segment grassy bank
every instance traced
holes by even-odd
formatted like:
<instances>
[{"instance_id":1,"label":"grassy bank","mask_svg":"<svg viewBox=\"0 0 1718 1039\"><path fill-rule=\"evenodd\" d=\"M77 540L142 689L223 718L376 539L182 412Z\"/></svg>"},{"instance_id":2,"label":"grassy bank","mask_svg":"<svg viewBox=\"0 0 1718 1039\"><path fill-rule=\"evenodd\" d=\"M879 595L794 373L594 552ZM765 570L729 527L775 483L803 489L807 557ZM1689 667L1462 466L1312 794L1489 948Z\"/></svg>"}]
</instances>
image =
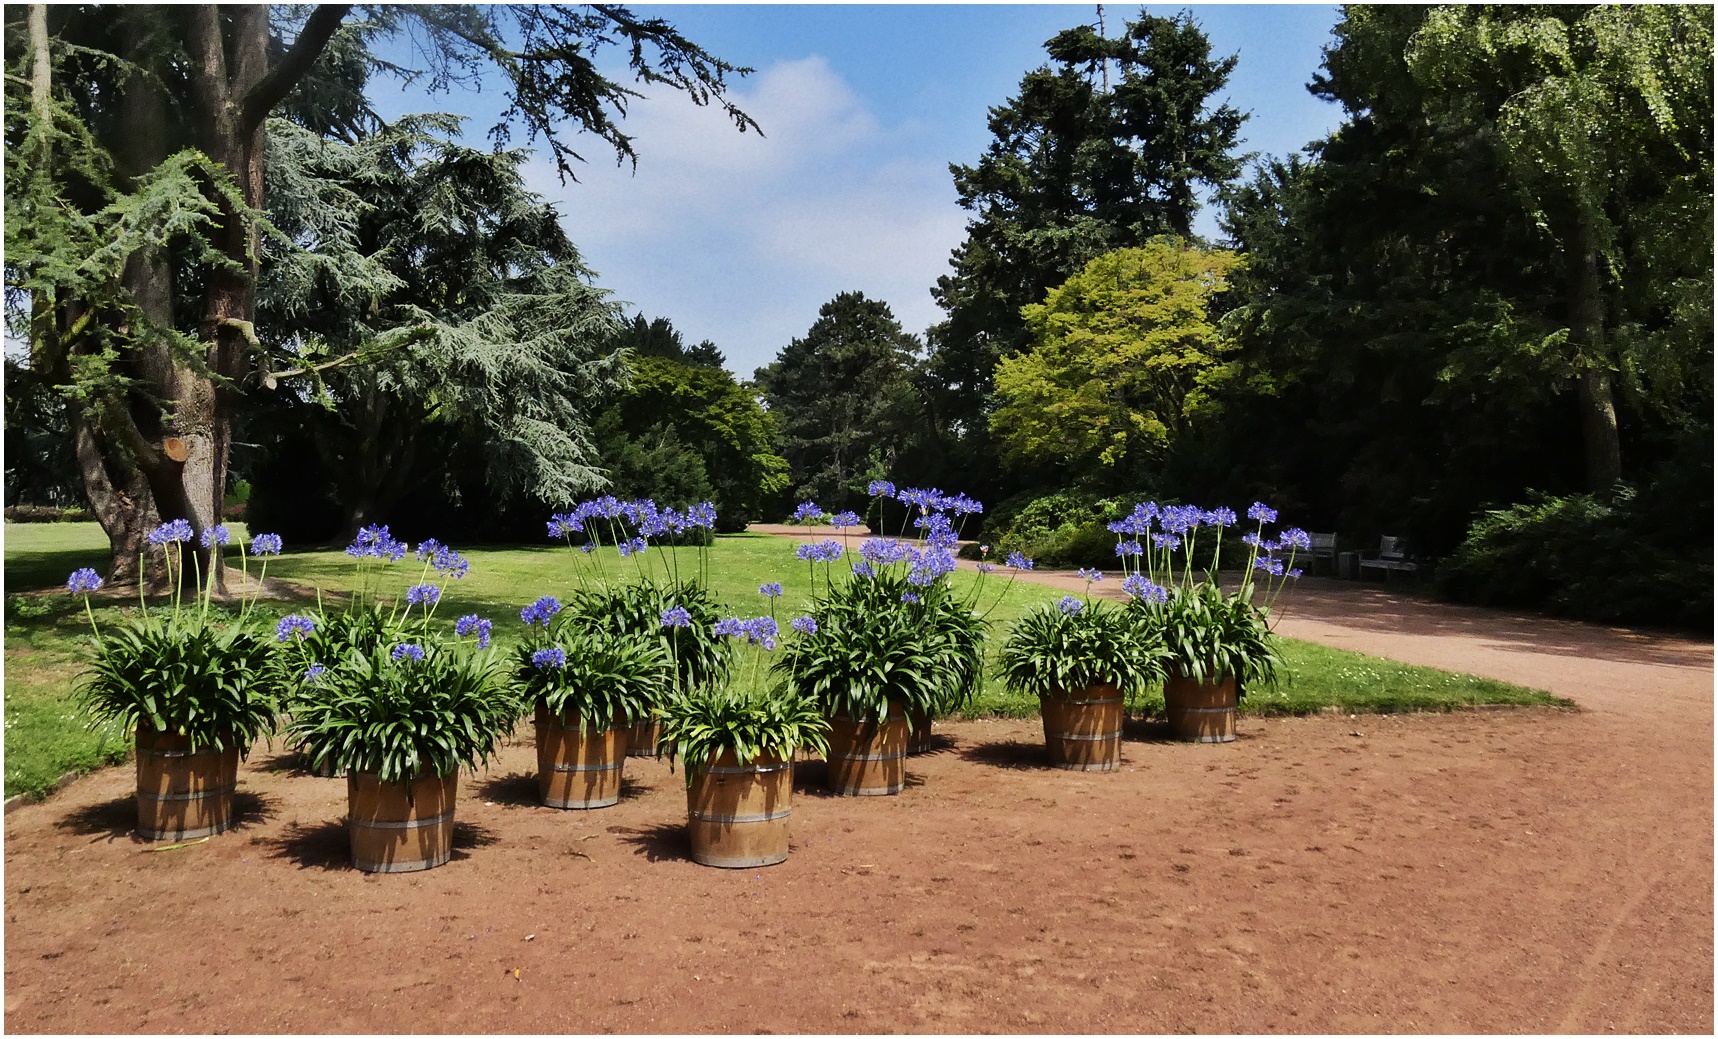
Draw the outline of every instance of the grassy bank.
<instances>
[{"instance_id":1,"label":"grassy bank","mask_svg":"<svg viewBox=\"0 0 1718 1039\"><path fill-rule=\"evenodd\" d=\"M90 634L79 601L60 592L68 572L81 566L106 567L105 538L94 523L5 525L5 794L34 793L50 788L61 775L123 760L128 749L116 733L90 732L78 714L72 696L73 683L90 654ZM1561 704L1545 693L1476 677L1407 665L1307 643L1285 640L1286 675L1277 690L1251 690L1241 706L1248 713L1299 714L1334 708L1351 712L1446 710L1481 704ZM523 547L469 549L470 576L450 586L436 613L440 624L471 611L492 618L500 641L510 642L521 629L516 611L543 594L564 597L579 586L579 560L565 546ZM767 534L724 535L709 552L708 581L714 593L736 612L747 615L767 612L768 604L756 593L760 583L779 581L785 590L777 611L782 620L798 612L814 583L809 567L793 558L793 542ZM343 594L354 589L353 562L340 551L292 551L269 563L268 576L294 582L299 599L264 603L259 609L271 617L291 611L317 594ZM993 575L980 590L980 604L990 612L992 660L1009 625L1030 605L1061 597L1055 589ZM1013 695L994 679L965 715L1033 716L1038 712L1036 699ZM383 589L397 593L419 573L401 563L386 576ZM114 623L136 604L113 601L97 606L97 623ZM971 590L978 576L963 570L954 576L962 591ZM691 573L697 554L680 550L681 574ZM610 575L618 579L630 571L609 555Z\"/></svg>"}]
</instances>

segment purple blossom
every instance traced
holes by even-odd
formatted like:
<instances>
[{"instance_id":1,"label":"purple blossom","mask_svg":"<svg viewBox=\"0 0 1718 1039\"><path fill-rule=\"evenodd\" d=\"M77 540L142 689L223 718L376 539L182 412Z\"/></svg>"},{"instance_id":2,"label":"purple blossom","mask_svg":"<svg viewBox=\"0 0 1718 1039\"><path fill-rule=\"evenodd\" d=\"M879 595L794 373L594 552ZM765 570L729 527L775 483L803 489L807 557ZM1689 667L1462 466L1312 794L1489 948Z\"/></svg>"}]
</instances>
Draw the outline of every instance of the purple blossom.
<instances>
[{"instance_id":1,"label":"purple blossom","mask_svg":"<svg viewBox=\"0 0 1718 1039\"><path fill-rule=\"evenodd\" d=\"M662 611L660 618L661 627L683 628L691 626L692 621L689 611L679 606L675 606Z\"/></svg>"},{"instance_id":2,"label":"purple blossom","mask_svg":"<svg viewBox=\"0 0 1718 1039\"><path fill-rule=\"evenodd\" d=\"M768 598L774 598L783 595L783 589L780 582L769 582L760 586L758 590L760 594Z\"/></svg>"},{"instance_id":3,"label":"purple blossom","mask_svg":"<svg viewBox=\"0 0 1718 1039\"><path fill-rule=\"evenodd\" d=\"M923 514L941 508L944 499L941 491L934 488L929 489L910 488L899 491L896 495L897 499L907 504L917 506Z\"/></svg>"},{"instance_id":4,"label":"purple blossom","mask_svg":"<svg viewBox=\"0 0 1718 1039\"><path fill-rule=\"evenodd\" d=\"M1162 603L1168 601L1168 590L1153 583L1140 574L1134 574L1123 581L1122 588L1129 595L1144 602L1153 603Z\"/></svg>"},{"instance_id":5,"label":"purple blossom","mask_svg":"<svg viewBox=\"0 0 1718 1039\"><path fill-rule=\"evenodd\" d=\"M712 633L717 637L730 636L740 636L747 633L746 623L737 617L729 617L717 620L712 627Z\"/></svg>"},{"instance_id":6,"label":"purple blossom","mask_svg":"<svg viewBox=\"0 0 1718 1039\"><path fill-rule=\"evenodd\" d=\"M540 623L547 627L552 617L562 609L562 605L554 596L545 596L540 598L530 606L521 610L520 617L528 626Z\"/></svg>"},{"instance_id":7,"label":"purple blossom","mask_svg":"<svg viewBox=\"0 0 1718 1039\"><path fill-rule=\"evenodd\" d=\"M717 514L713 504L709 502L701 502L686 511L684 523L689 528L713 528Z\"/></svg>"},{"instance_id":8,"label":"purple blossom","mask_svg":"<svg viewBox=\"0 0 1718 1039\"><path fill-rule=\"evenodd\" d=\"M917 605L921 603L921 598L916 594L912 592L903 592L900 597L900 601L904 603Z\"/></svg>"},{"instance_id":9,"label":"purple blossom","mask_svg":"<svg viewBox=\"0 0 1718 1039\"><path fill-rule=\"evenodd\" d=\"M816 543L802 543L796 551L797 557L802 560L816 562L832 562L841 557L844 551L843 546L838 542L831 540L826 540Z\"/></svg>"},{"instance_id":10,"label":"purple blossom","mask_svg":"<svg viewBox=\"0 0 1718 1039\"><path fill-rule=\"evenodd\" d=\"M1079 576L1088 582L1094 582L1103 580L1103 574L1100 570L1094 569L1081 568L1077 572Z\"/></svg>"},{"instance_id":11,"label":"purple blossom","mask_svg":"<svg viewBox=\"0 0 1718 1039\"><path fill-rule=\"evenodd\" d=\"M313 663L302 673L302 680L309 683L314 684L329 670L324 665L317 663Z\"/></svg>"},{"instance_id":12,"label":"purple blossom","mask_svg":"<svg viewBox=\"0 0 1718 1039\"><path fill-rule=\"evenodd\" d=\"M277 624L276 632L277 642L285 642L291 639L301 640L313 632L316 626L312 618L302 615L290 615L281 619Z\"/></svg>"},{"instance_id":13,"label":"purple blossom","mask_svg":"<svg viewBox=\"0 0 1718 1039\"><path fill-rule=\"evenodd\" d=\"M1069 615L1076 614L1082 611L1084 607L1084 603L1078 598L1071 596L1065 596L1057 602L1058 609L1063 613Z\"/></svg>"},{"instance_id":14,"label":"purple blossom","mask_svg":"<svg viewBox=\"0 0 1718 1039\"><path fill-rule=\"evenodd\" d=\"M1005 561L1006 565L1017 570L1029 571L1033 569L1035 563L1018 551L1011 551Z\"/></svg>"},{"instance_id":15,"label":"purple blossom","mask_svg":"<svg viewBox=\"0 0 1718 1039\"><path fill-rule=\"evenodd\" d=\"M832 525L837 528L842 529L860 526L860 517L853 511L843 511L832 517Z\"/></svg>"},{"instance_id":16,"label":"purple blossom","mask_svg":"<svg viewBox=\"0 0 1718 1039\"><path fill-rule=\"evenodd\" d=\"M100 589L104 583L102 578L93 568L81 568L72 572L67 579L66 588L69 593L86 595Z\"/></svg>"},{"instance_id":17,"label":"purple blossom","mask_svg":"<svg viewBox=\"0 0 1718 1039\"><path fill-rule=\"evenodd\" d=\"M258 534L253 540L250 549L252 555L279 555L282 549L282 540L280 535L271 533Z\"/></svg>"},{"instance_id":18,"label":"purple blossom","mask_svg":"<svg viewBox=\"0 0 1718 1039\"><path fill-rule=\"evenodd\" d=\"M797 522L809 522L821 518L824 514L822 509L814 503L808 500L799 504L791 516L791 520Z\"/></svg>"},{"instance_id":19,"label":"purple blossom","mask_svg":"<svg viewBox=\"0 0 1718 1039\"><path fill-rule=\"evenodd\" d=\"M493 624L489 620L481 618L477 614L464 615L456 621L455 631L457 636L464 637L475 633L477 637L477 644L480 649L485 649L489 648Z\"/></svg>"},{"instance_id":20,"label":"purple blossom","mask_svg":"<svg viewBox=\"0 0 1718 1039\"><path fill-rule=\"evenodd\" d=\"M227 527L221 524L217 524L204 530L200 538L201 545L206 549L217 545L226 547L230 542L230 533Z\"/></svg>"},{"instance_id":21,"label":"purple blossom","mask_svg":"<svg viewBox=\"0 0 1718 1039\"><path fill-rule=\"evenodd\" d=\"M790 625L794 631L806 635L815 634L819 629L818 622L811 616L807 615L794 618Z\"/></svg>"},{"instance_id":22,"label":"purple blossom","mask_svg":"<svg viewBox=\"0 0 1718 1039\"><path fill-rule=\"evenodd\" d=\"M1286 577L1293 579L1299 578L1304 572L1299 568L1295 568L1287 571Z\"/></svg>"},{"instance_id":23,"label":"purple blossom","mask_svg":"<svg viewBox=\"0 0 1718 1039\"><path fill-rule=\"evenodd\" d=\"M859 553L867 561L876 565L888 565L908 559L911 551L910 546L894 539L871 537L864 540L859 547Z\"/></svg>"},{"instance_id":24,"label":"purple blossom","mask_svg":"<svg viewBox=\"0 0 1718 1039\"><path fill-rule=\"evenodd\" d=\"M1277 511L1260 502L1255 502L1248 510L1248 517L1263 523L1275 522L1278 516Z\"/></svg>"},{"instance_id":25,"label":"purple blossom","mask_svg":"<svg viewBox=\"0 0 1718 1039\"><path fill-rule=\"evenodd\" d=\"M189 541L194 535L190 523L183 519L177 519L159 525L146 536L148 544L158 546Z\"/></svg>"},{"instance_id":26,"label":"purple blossom","mask_svg":"<svg viewBox=\"0 0 1718 1039\"><path fill-rule=\"evenodd\" d=\"M1222 527L1232 526L1236 524L1237 517L1234 511L1226 507L1220 507L1207 513L1205 518L1207 524Z\"/></svg>"},{"instance_id":27,"label":"purple blossom","mask_svg":"<svg viewBox=\"0 0 1718 1039\"><path fill-rule=\"evenodd\" d=\"M420 560L428 560L432 568L444 576L454 579L461 579L469 572L470 564L460 554L435 539L427 539L418 546L416 557Z\"/></svg>"},{"instance_id":28,"label":"purple blossom","mask_svg":"<svg viewBox=\"0 0 1718 1039\"><path fill-rule=\"evenodd\" d=\"M776 646L776 640L779 633L779 628L774 618L765 616L760 616L744 623L744 631L749 643L760 645L766 650L773 650Z\"/></svg>"},{"instance_id":29,"label":"purple blossom","mask_svg":"<svg viewBox=\"0 0 1718 1039\"><path fill-rule=\"evenodd\" d=\"M976 569L981 573L990 573L995 571L996 565L985 562L981 562L977 564Z\"/></svg>"},{"instance_id":30,"label":"purple blossom","mask_svg":"<svg viewBox=\"0 0 1718 1039\"><path fill-rule=\"evenodd\" d=\"M583 533L583 517L575 512L553 514L547 524L548 536L552 538L563 538L570 537L573 533Z\"/></svg>"},{"instance_id":31,"label":"purple blossom","mask_svg":"<svg viewBox=\"0 0 1718 1039\"><path fill-rule=\"evenodd\" d=\"M867 493L874 497L893 497L897 494L895 484L886 480L872 480L868 485Z\"/></svg>"},{"instance_id":32,"label":"purple blossom","mask_svg":"<svg viewBox=\"0 0 1718 1039\"><path fill-rule=\"evenodd\" d=\"M1291 546L1296 549L1302 550L1311 549L1311 537L1307 532L1297 527L1290 527L1280 535L1281 542L1286 546Z\"/></svg>"},{"instance_id":33,"label":"purple blossom","mask_svg":"<svg viewBox=\"0 0 1718 1039\"><path fill-rule=\"evenodd\" d=\"M548 647L535 651L532 656L532 664L539 669L563 669L566 664L566 654L564 650L558 647Z\"/></svg>"},{"instance_id":34,"label":"purple blossom","mask_svg":"<svg viewBox=\"0 0 1718 1039\"><path fill-rule=\"evenodd\" d=\"M422 646L412 643L402 643L395 645L391 651L391 658L397 662L408 659L415 663L424 661L425 652Z\"/></svg>"},{"instance_id":35,"label":"purple blossom","mask_svg":"<svg viewBox=\"0 0 1718 1039\"><path fill-rule=\"evenodd\" d=\"M408 606L427 605L433 605L438 602L441 594L441 588L434 584L425 583L411 586L407 591L406 598Z\"/></svg>"},{"instance_id":36,"label":"purple blossom","mask_svg":"<svg viewBox=\"0 0 1718 1039\"><path fill-rule=\"evenodd\" d=\"M1173 551L1180 549L1182 542L1181 536L1175 534L1153 534L1152 539L1155 549Z\"/></svg>"},{"instance_id":37,"label":"purple blossom","mask_svg":"<svg viewBox=\"0 0 1718 1039\"><path fill-rule=\"evenodd\" d=\"M355 558L374 558L397 561L405 556L408 546L392 537L386 525L371 525L361 529L351 545L347 547L346 554Z\"/></svg>"},{"instance_id":38,"label":"purple blossom","mask_svg":"<svg viewBox=\"0 0 1718 1039\"><path fill-rule=\"evenodd\" d=\"M1143 553L1143 546L1137 540L1125 540L1117 543L1115 547L1115 554L1119 557L1137 556Z\"/></svg>"},{"instance_id":39,"label":"purple blossom","mask_svg":"<svg viewBox=\"0 0 1718 1039\"><path fill-rule=\"evenodd\" d=\"M870 579L875 577L875 571L871 563L862 560L852 564L852 571L854 575L864 578Z\"/></svg>"},{"instance_id":40,"label":"purple blossom","mask_svg":"<svg viewBox=\"0 0 1718 1039\"><path fill-rule=\"evenodd\" d=\"M958 494L944 499L944 507L957 516L962 516L972 514L981 514L984 510L983 504L963 494Z\"/></svg>"}]
</instances>

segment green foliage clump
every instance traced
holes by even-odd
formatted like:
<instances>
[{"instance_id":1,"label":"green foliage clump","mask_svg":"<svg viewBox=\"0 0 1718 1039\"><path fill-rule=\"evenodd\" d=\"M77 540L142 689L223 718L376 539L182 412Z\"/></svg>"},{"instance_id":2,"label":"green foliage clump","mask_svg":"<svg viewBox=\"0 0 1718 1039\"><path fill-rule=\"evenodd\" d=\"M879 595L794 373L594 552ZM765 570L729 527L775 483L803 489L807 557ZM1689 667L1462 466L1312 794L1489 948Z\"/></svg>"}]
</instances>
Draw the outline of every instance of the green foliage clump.
<instances>
[{"instance_id":1,"label":"green foliage clump","mask_svg":"<svg viewBox=\"0 0 1718 1039\"><path fill-rule=\"evenodd\" d=\"M826 754L829 723L816 699L796 693L788 684L779 684L768 690L741 691L729 688L696 689L672 695L661 705L662 741L683 761L688 784L725 753L733 753L738 764L746 765L763 756L789 761L799 749Z\"/></svg>"},{"instance_id":2,"label":"green foliage clump","mask_svg":"<svg viewBox=\"0 0 1718 1039\"><path fill-rule=\"evenodd\" d=\"M701 580L668 580L660 584L648 581L590 587L576 591L557 620L556 631L595 630L654 642L672 666L661 685L674 684L683 689L714 687L724 683L734 665L730 644L712 631L720 615L719 603ZM692 623L681 628L662 624L663 612L676 606L687 610ZM647 694L646 704L653 703L656 697Z\"/></svg>"},{"instance_id":3,"label":"green foliage clump","mask_svg":"<svg viewBox=\"0 0 1718 1039\"><path fill-rule=\"evenodd\" d=\"M1236 677L1237 697L1244 697L1249 686L1264 685L1275 686L1282 663L1275 638L1268 627L1268 611L1252 602L1250 589L1226 597L1209 575L1205 581L1171 588L1166 602L1154 603L1135 598L1128 607L1138 625L1164 647L1169 667L1180 676L1205 681L1227 674Z\"/></svg>"},{"instance_id":4,"label":"green foliage clump","mask_svg":"<svg viewBox=\"0 0 1718 1039\"><path fill-rule=\"evenodd\" d=\"M513 673L525 705L542 704L552 713L565 716L578 715L581 731L598 731L643 720L672 680L671 662L658 640L629 632L620 633L562 623L555 626L554 636L546 640L530 639L515 647ZM546 662L536 656L546 649L562 651L557 663Z\"/></svg>"},{"instance_id":5,"label":"green foliage clump","mask_svg":"<svg viewBox=\"0 0 1718 1039\"><path fill-rule=\"evenodd\" d=\"M1042 697L1066 696L1096 685L1114 686L1127 698L1136 699L1155 681L1161 680L1163 649L1122 609L1100 601L1085 601L1073 609L1045 603L1022 614L1003 646L1000 665L1009 689Z\"/></svg>"}]
</instances>

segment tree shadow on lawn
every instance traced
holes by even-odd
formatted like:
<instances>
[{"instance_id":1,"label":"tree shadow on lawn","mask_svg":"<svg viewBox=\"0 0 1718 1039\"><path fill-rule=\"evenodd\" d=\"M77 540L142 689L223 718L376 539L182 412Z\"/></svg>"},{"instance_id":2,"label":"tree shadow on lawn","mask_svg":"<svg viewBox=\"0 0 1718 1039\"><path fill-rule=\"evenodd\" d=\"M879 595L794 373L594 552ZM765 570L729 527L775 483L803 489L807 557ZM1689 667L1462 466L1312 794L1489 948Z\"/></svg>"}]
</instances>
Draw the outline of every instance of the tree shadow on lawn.
<instances>
[{"instance_id":1,"label":"tree shadow on lawn","mask_svg":"<svg viewBox=\"0 0 1718 1039\"><path fill-rule=\"evenodd\" d=\"M341 871L353 869L349 833L344 818L307 825L297 822L290 823L280 836L257 841L272 850L272 857L293 860L302 869L320 869L326 871ZM469 858L471 849L493 845L501 840L495 831L474 824L456 821L453 828L452 859L456 861Z\"/></svg>"},{"instance_id":2,"label":"tree shadow on lawn","mask_svg":"<svg viewBox=\"0 0 1718 1039\"><path fill-rule=\"evenodd\" d=\"M106 837L109 841L128 838L139 844L150 845L173 843L167 840L150 840L137 834L138 817L136 795L127 795L69 811L55 825L57 829L80 836ZM225 833L242 831L255 824L266 822L277 813L279 802L277 798L241 790L232 794L232 821Z\"/></svg>"}]
</instances>

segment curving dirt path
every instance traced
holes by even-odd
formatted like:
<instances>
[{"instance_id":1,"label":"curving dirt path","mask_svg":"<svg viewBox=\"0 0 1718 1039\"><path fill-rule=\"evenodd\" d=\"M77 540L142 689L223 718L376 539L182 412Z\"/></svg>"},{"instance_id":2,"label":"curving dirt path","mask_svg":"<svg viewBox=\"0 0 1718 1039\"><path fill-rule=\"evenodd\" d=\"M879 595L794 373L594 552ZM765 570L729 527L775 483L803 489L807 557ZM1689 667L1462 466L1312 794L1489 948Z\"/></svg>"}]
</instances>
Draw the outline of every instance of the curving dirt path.
<instances>
[{"instance_id":1,"label":"curving dirt path","mask_svg":"<svg viewBox=\"0 0 1718 1039\"><path fill-rule=\"evenodd\" d=\"M506 747L487 773L463 779L455 861L429 873L368 877L345 867L343 783L298 773L292 757L259 747L241 773L242 825L207 843L163 853L131 837L130 772L110 768L5 818L5 1028L9 1031L492 1032L1711 1032L1713 1028L1713 660L1711 643L1423 602L1384 588L1306 579L1281 625L1289 636L1525 683L1576 699L1582 710L1514 709L1437 715L1245 719L1236 744L1198 747L1160 742L1150 725L1129 729L1119 774L1080 774L1045 769L1040 730L1030 721L939 723L933 753L912 760L907 791L895 798L838 798L821 793L817 763L800 767L790 860L769 870L717 871L685 860L680 779L659 762L631 759L622 804L588 814L535 807L529 738Z\"/></svg>"}]
</instances>

